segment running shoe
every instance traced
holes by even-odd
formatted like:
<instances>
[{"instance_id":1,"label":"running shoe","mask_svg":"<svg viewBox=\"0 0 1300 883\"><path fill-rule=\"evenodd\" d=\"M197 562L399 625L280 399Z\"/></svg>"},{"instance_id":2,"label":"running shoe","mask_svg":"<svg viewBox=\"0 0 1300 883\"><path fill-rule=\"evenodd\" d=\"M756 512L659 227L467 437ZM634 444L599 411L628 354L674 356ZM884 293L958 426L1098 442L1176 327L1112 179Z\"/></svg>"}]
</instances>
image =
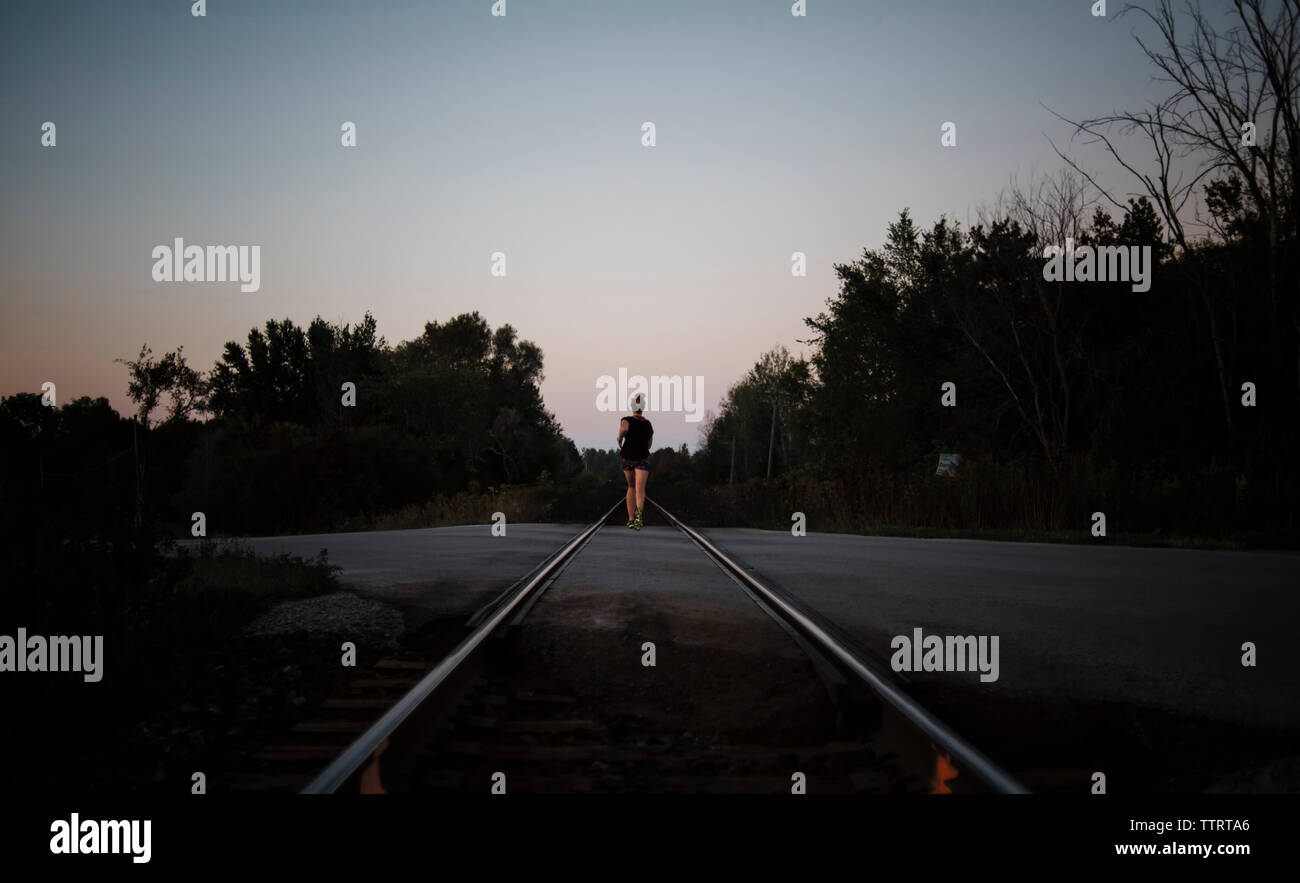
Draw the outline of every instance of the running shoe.
<instances>
[{"instance_id":1,"label":"running shoe","mask_svg":"<svg viewBox=\"0 0 1300 883\"><path fill-rule=\"evenodd\" d=\"M634 520L630 519L626 522L626 527L630 529L634 528Z\"/></svg>"},{"instance_id":2,"label":"running shoe","mask_svg":"<svg viewBox=\"0 0 1300 883\"><path fill-rule=\"evenodd\" d=\"M633 522L634 529L639 531L643 526L642 510L637 509Z\"/></svg>"}]
</instances>

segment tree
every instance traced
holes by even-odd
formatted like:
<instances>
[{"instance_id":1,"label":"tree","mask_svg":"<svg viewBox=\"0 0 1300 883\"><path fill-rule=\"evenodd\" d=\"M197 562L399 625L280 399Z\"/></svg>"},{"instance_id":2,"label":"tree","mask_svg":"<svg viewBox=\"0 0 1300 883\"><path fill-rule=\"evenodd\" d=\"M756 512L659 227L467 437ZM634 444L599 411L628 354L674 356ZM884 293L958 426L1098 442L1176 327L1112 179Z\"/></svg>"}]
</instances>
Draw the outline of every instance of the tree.
<instances>
[{"instance_id":1,"label":"tree","mask_svg":"<svg viewBox=\"0 0 1300 883\"><path fill-rule=\"evenodd\" d=\"M306 423L310 410L310 400L307 387L309 348L304 330L287 318L281 321L267 320L264 332L252 328L247 336L247 348L233 341L227 343L222 356L210 374L212 410L219 416L265 417L275 420Z\"/></svg>"},{"instance_id":2,"label":"tree","mask_svg":"<svg viewBox=\"0 0 1300 883\"><path fill-rule=\"evenodd\" d=\"M143 429L150 429L153 412L160 406L163 396L170 396L167 422L185 420L189 415L207 410L206 398L208 387L203 375L188 366L183 355L183 346L155 361L147 343L142 346L139 357L133 361L122 359L114 360L128 367L128 395L137 405L137 415Z\"/></svg>"},{"instance_id":3,"label":"tree","mask_svg":"<svg viewBox=\"0 0 1300 883\"><path fill-rule=\"evenodd\" d=\"M1234 0L1235 23L1222 29L1213 24L1199 6L1187 1L1178 12L1170 0L1161 0L1155 10L1128 7L1155 26L1156 39L1137 39L1148 59L1172 87L1170 94L1141 110L1117 112L1078 122L1065 119L1085 142L1100 145L1126 171L1140 182L1181 254L1198 246L1186 229L1185 212L1203 181L1213 178L1205 194L1212 230L1224 210L1238 223L1257 217L1264 234L1269 348L1273 386L1280 387L1290 373L1294 412L1300 412L1300 191L1294 178L1300 167L1300 4L1295 1ZM1229 377L1232 358L1224 325L1234 321L1204 259L1178 263L1204 312L1228 432L1233 429L1233 380ZM1152 168L1122 152L1114 135L1140 135L1151 149ZM1058 149L1058 154L1080 172L1081 166ZM1289 325L1294 332L1284 347L1283 328ZM1118 206L1118 200L1102 189L1105 197Z\"/></svg>"},{"instance_id":4,"label":"tree","mask_svg":"<svg viewBox=\"0 0 1300 883\"><path fill-rule=\"evenodd\" d=\"M771 409L767 456L766 477L770 478L772 474L773 455L778 423L782 424L782 443L783 461L789 463L788 453L790 446L790 418L795 409L801 407L808 398L810 378L810 367L806 360L792 358L789 352L782 344L763 355L750 371L747 379L757 392L760 399L768 403Z\"/></svg>"}]
</instances>

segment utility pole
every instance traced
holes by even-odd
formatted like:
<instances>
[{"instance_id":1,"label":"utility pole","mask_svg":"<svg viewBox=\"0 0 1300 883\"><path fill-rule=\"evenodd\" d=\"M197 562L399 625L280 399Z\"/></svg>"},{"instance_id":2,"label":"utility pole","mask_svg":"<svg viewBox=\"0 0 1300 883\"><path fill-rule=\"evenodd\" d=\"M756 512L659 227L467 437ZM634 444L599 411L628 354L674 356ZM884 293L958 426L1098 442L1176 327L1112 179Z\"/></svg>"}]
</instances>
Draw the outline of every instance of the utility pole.
<instances>
[{"instance_id":1,"label":"utility pole","mask_svg":"<svg viewBox=\"0 0 1300 883\"><path fill-rule=\"evenodd\" d=\"M132 419L133 427L133 451L134 455L136 484L135 491L135 528L140 528L142 524L143 496L143 490L141 480L141 470L138 439L138 433L139 421L134 415Z\"/></svg>"},{"instance_id":2,"label":"utility pole","mask_svg":"<svg viewBox=\"0 0 1300 883\"><path fill-rule=\"evenodd\" d=\"M775 437L775 432L777 408L777 399L773 396L772 403L772 409L771 428L769 438L769 447L767 465L767 478L771 479L772 467L773 444Z\"/></svg>"}]
</instances>

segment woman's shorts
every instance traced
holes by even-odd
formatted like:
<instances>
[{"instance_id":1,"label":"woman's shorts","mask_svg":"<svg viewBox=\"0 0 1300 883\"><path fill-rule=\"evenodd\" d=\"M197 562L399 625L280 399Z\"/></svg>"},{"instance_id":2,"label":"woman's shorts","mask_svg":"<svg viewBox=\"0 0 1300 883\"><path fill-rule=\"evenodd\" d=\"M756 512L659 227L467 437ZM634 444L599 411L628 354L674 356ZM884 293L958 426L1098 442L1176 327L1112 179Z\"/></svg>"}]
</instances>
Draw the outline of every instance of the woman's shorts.
<instances>
[{"instance_id":1,"label":"woman's shorts","mask_svg":"<svg viewBox=\"0 0 1300 883\"><path fill-rule=\"evenodd\" d=\"M626 471L641 470L650 471L650 458L635 460L630 460L625 458L621 458L622 470Z\"/></svg>"}]
</instances>

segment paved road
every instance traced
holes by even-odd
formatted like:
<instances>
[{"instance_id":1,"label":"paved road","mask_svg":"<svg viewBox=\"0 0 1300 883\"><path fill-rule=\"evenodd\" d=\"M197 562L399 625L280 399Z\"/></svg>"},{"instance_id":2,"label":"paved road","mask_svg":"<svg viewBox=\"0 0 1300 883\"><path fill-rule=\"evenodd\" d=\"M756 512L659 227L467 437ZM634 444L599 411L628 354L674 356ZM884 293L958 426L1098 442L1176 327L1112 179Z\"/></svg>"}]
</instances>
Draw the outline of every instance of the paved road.
<instances>
[{"instance_id":1,"label":"paved road","mask_svg":"<svg viewBox=\"0 0 1300 883\"><path fill-rule=\"evenodd\" d=\"M889 659L894 635L999 635L999 678L986 684L971 672L910 672L912 691L956 729L1038 788L1085 792L1093 771L1106 772L1111 791L1300 791L1300 554L1245 553L827 535L792 536L784 532L713 529L704 533L766 583L785 590L851 634L879 657ZM1256 644L1257 666L1242 666L1242 643Z\"/></svg>"},{"instance_id":2,"label":"paved road","mask_svg":"<svg viewBox=\"0 0 1300 883\"><path fill-rule=\"evenodd\" d=\"M1075 699L1116 699L1231 720L1300 725L1300 554L1248 553L931 539L901 539L828 534L795 537L783 532L736 529L703 532L749 566L758 577L779 585L888 657L893 635L911 635L918 626L924 634L1000 636L1000 676L984 689L1010 695L1048 697L1066 690ZM913 681L978 683L978 675L921 674ZM1258 646L1258 667L1243 667L1241 645L1249 640Z\"/></svg>"},{"instance_id":3,"label":"paved road","mask_svg":"<svg viewBox=\"0 0 1300 883\"><path fill-rule=\"evenodd\" d=\"M1034 756L1037 766L1095 768L1133 756L1134 744L1147 752L1184 751L1187 764L1216 766L1211 779L1238 776L1230 790L1277 785L1244 783L1230 759L1261 745L1260 733L1300 731L1300 554L1244 553L875 537L721 529L704 533L770 584L784 589L858 639L881 659L889 659L894 635L998 635L999 678L982 684L975 672L908 674L916 691L958 729L997 756ZM508 537L492 537L485 526L252 540L259 551L310 555L327 546L331 561L344 567L341 578L362 593L400 605L410 618L469 614L578 531L580 525L509 525ZM665 527L652 526L637 535L610 523L619 541L592 543L571 567L585 585L606 577L609 589L661 594L666 599L715 597L722 583L701 576L703 555ZM1258 666L1241 666L1241 645L1250 640L1258 647ZM1283 775L1300 780L1300 756L1293 747ZM1115 751L1090 753L1091 742L1110 742ZM1189 743L1184 737L1190 724L1200 734ZM1277 759L1277 749L1261 746L1262 753Z\"/></svg>"}]
</instances>

